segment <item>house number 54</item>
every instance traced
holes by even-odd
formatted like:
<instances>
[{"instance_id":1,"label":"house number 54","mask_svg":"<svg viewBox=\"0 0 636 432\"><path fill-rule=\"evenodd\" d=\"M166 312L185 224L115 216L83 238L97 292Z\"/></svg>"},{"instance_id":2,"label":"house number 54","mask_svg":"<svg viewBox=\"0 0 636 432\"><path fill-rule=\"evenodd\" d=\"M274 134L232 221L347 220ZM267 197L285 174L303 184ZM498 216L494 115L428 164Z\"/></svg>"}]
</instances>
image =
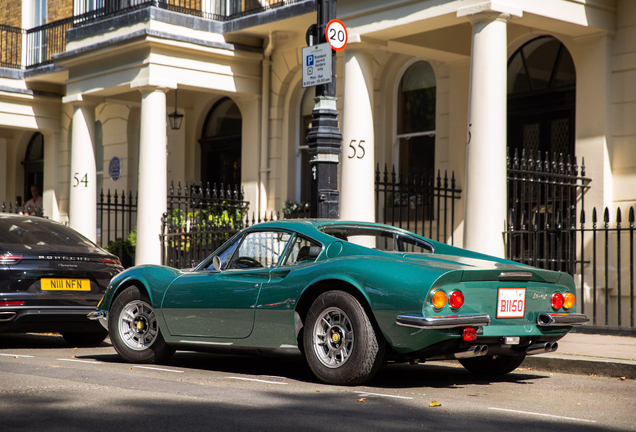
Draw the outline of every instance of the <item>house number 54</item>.
<instances>
[{"instance_id":1,"label":"house number 54","mask_svg":"<svg viewBox=\"0 0 636 432\"><path fill-rule=\"evenodd\" d=\"M86 172L80 180L80 173L75 173L74 176L74 182L73 187L78 187L82 182L84 185L84 187L88 187L88 181L87 174Z\"/></svg>"},{"instance_id":2,"label":"house number 54","mask_svg":"<svg viewBox=\"0 0 636 432\"><path fill-rule=\"evenodd\" d=\"M351 140L349 146L353 151L353 154L348 156L349 160L350 159L354 158L361 159L365 156L366 152L362 144L365 143L365 140ZM357 155L358 151L357 149L361 150L361 155ZM355 143L358 142L356 147Z\"/></svg>"}]
</instances>

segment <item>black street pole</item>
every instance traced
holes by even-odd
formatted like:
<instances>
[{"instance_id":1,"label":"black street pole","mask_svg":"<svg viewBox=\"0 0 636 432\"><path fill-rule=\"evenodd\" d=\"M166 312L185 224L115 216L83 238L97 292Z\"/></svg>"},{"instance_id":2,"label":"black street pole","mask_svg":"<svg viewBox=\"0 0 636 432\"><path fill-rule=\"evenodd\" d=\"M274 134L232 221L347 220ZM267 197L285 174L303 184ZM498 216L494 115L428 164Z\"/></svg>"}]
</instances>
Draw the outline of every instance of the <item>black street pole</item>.
<instances>
[{"instance_id":1,"label":"black street pole","mask_svg":"<svg viewBox=\"0 0 636 432\"><path fill-rule=\"evenodd\" d=\"M332 76L331 83L316 86L315 101L315 106L312 112L312 126L307 136L311 168L311 218L328 218L335 219L339 218L339 197L337 173L342 140L342 136L338 127L338 112L336 106L336 52L331 49L332 61ZM326 43L326 26L331 20L336 18L336 0L316 0L317 6L317 34L312 37L320 43Z\"/></svg>"}]
</instances>

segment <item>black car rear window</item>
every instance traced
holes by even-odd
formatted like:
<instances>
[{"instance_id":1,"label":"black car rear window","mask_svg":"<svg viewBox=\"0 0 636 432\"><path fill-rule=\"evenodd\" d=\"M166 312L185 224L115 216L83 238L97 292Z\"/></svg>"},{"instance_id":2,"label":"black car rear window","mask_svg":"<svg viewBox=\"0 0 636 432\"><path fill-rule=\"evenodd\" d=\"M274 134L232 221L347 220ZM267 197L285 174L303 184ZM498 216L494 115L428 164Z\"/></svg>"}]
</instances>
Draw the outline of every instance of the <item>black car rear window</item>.
<instances>
[{"instance_id":1,"label":"black car rear window","mask_svg":"<svg viewBox=\"0 0 636 432\"><path fill-rule=\"evenodd\" d=\"M9 251L42 251L95 252L99 250L96 245L75 231L61 224L50 221L44 218L36 217L0 217L0 248Z\"/></svg>"}]
</instances>

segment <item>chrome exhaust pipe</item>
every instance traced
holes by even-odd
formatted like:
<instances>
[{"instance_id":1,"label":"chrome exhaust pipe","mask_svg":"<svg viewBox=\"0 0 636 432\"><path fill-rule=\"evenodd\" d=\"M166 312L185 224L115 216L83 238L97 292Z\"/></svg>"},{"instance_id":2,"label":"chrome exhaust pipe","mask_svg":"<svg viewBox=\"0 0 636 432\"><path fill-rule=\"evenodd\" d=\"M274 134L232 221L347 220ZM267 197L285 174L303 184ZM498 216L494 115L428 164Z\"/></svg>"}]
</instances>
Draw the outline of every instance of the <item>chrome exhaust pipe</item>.
<instances>
[{"instance_id":1,"label":"chrome exhaust pipe","mask_svg":"<svg viewBox=\"0 0 636 432\"><path fill-rule=\"evenodd\" d=\"M476 357L483 356L487 355L488 351L488 345L477 345L469 348L468 350L456 353L451 354L452 358L456 359L465 358L471 358Z\"/></svg>"},{"instance_id":2,"label":"chrome exhaust pipe","mask_svg":"<svg viewBox=\"0 0 636 432\"><path fill-rule=\"evenodd\" d=\"M0 322L7 322L13 320L17 314L16 312L0 312Z\"/></svg>"},{"instance_id":3,"label":"chrome exhaust pipe","mask_svg":"<svg viewBox=\"0 0 636 432\"><path fill-rule=\"evenodd\" d=\"M526 355L532 355L543 354L557 351L558 347L558 342L543 342L541 343L529 345L526 349Z\"/></svg>"}]
</instances>

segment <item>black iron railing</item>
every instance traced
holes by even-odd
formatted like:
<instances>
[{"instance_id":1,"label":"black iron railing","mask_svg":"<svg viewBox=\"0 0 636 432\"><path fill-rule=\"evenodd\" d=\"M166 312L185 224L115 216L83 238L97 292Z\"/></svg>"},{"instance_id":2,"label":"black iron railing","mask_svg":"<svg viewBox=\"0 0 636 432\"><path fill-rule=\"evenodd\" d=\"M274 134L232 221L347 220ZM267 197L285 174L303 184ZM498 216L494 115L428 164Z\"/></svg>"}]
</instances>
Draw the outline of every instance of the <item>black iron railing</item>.
<instances>
[{"instance_id":1,"label":"black iron railing","mask_svg":"<svg viewBox=\"0 0 636 432\"><path fill-rule=\"evenodd\" d=\"M42 208L29 206L25 207L21 205L20 206L16 200L15 204L11 203L7 206L4 200L1 207L1 212L4 213L25 214L35 216L43 216L43 212L44 212Z\"/></svg>"},{"instance_id":2,"label":"black iron railing","mask_svg":"<svg viewBox=\"0 0 636 432\"><path fill-rule=\"evenodd\" d=\"M65 51L66 47L66 39L65 34L67 30L73 27L74 17L71 17L26 30L26 42L27 46L26 59L26 67L40 66L52 63L52 55Z\"/></svg>"},{"instance_id":3,"label":"black iron railing","mask_svg":"<svg viewBox=\"0 0 636 432\"><path fill-rule=\"evenodd\" d=\"M508 232L507 257L512 260L541 268L570 272L576 257L576 239L571 239L567 228L576 216L577 208L584 208L586 191L590 188L591 179L586 177L584 161L582 161L580 175L576 157L573 164L570 157L561 155L557 158L555 153L551 160L546 152L543 161L538 154L535 160L531 151L527 156L524 150L520 159L516 150L514 156L508 159Z\"/></svg>"},{"instance_id":4,"label":"black iron railing","mask_svg":"<svg viewBox=\"0 0 636 432\"><path fill-rule=\"evenodd\" d=\"M109 188L105 196L102 188L99 196L99 200L97 204L97 243L102 247L106 248L110 252L120 257L122 264L126 267L134 266L134 261L136 241L137 211L137 195L133 196L132 192L128 191L128 197L123 189L119 195L116 189L112 195Z\"/></svg>"},{"instance_id":5,"label":"black iron railing","mask_svg":"<svg viewBox=\"0 0 636 432\"><path fill-rule=\"evenodd\" d=\"M22 68L22 61L21 57L22 53L22 38L24 31L20 28L3 25L0 24L0 67L15 68Z\"/></svg>"},{"instance_id":6,"label":"black iron railing","mask_svg":"<svg viewBox=\"0 0 636 432\"><path fill-rule=\"evenodd\" d=\"M577 219L574 213L569 214L569 222L565 224L558 223L544 227L533 225L514 226L514 221L509 222L509 229L506 235L510 248L514 249L517 242L534 244L538 243L535 237L543 237L544 244L550 244L549 252L545 255L547 259L528 260L525 262L535 262L538 267L567 272L574 277L580 289L578 300L580 311L591 317L591 323L585 327L629 331L635 331L634 286L634 209L630 206L627 224L623 224L621 209L617 209L615 220L611 221L609 209L604 210L603 219L599 220L595 207L592 212L592 226L586 225L586 212L581 210ZM520 257L513 257L517 262Z\"/></svg>"},{"instance_id":7,"label":"black iron railing","mask_svg":"<svg viewBox=\"0 0 636 432\"><path fill-rule=\"evenodd\" d=\"M241 229L248 225L247 218L249 203L245 201L243 191L235 186L233 190L225 189L223 184L218 190L214 184L212 188L208 185L186 185L182 189L180 181L176 188L171 184L168 197L168 210L163 219L162 242L162 264L177 268L191 268L197 264L220 246L233 235Z\"/></svg>"},{"instance_id":8,"label":"black iron railing","mask_svg":"<svg viewBox=\"0 0 636 432\"><path fill-rule=\"evenodd\" d=\"M592 318L592 326L616 327L622 329L628 326L631 330L635 330L634 287L634 208L630 206L627 226L623 225L621 209L617 209L615 221L611 222L609 209L605 208L601 227L594 207L592 214L592 228L586 227L585 211L581 211L578 226L570 226L571 238L580 237L579 258L576 263L579 267L570 274L580 275L581 296L580 305L582 313L588 313Z\"/></svg>"},{"instance_id":9,"label":"black iron railing","mask_svg":"<svg viewBox=\"0 0 636 432\"><path fill-rule=\"evenodd\" d=\"M432 176L426 176L401 172L397 175L394 167L389 175L386 165L382 174L378 165L375 178L376 206L376 221L408 230L437 241L454 244L455 216L455 202L461 198L461 189L457 188L454 173L449 178L446 171L442 179L439 170L436 179Z\"/></svg>"}]
</instances>

